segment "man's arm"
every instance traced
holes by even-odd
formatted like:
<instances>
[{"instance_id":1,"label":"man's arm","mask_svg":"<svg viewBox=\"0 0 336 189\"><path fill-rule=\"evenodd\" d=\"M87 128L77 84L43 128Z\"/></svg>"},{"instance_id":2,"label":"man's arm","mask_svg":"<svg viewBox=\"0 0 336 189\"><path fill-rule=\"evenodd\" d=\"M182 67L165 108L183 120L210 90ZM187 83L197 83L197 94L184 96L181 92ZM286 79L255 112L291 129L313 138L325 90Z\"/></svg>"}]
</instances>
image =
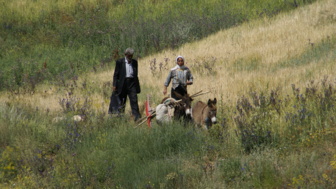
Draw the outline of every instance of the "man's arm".
<instances>
[{"instance_id":1,"label":"man's arm","mask_svg":"<svg viewBox=\"0 0 336 189\"><path fill-rule=\"evenodd\" d=\"M133 59L135 71L135 75L133 76L138 77L138 61Z\"/></svg>"}]
</instances>

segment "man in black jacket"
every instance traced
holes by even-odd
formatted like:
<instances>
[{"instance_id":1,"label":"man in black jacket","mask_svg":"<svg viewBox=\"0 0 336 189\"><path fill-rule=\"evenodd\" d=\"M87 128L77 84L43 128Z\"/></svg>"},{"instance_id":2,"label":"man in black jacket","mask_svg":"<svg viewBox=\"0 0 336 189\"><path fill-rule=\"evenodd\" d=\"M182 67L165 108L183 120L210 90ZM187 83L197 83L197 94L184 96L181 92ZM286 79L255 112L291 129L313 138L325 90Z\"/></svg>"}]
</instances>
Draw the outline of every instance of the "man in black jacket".
<instances>
[{"instance_id":1,"label":"man in black jacket","mask_svg":"<svg viewBox=\"0 0 336 189\"><path fill-rule=\"evenodd\" d=\"M127 48L124 53L125 57L117 60L114 72L113 79L113 92L111 96L111 100L109 110L109 114L118 113L124 113L125 111L126 100L128 95L130 102L133 118L136 122L141 116L139 110L138 102L138 98L137 94L141 92L138 76L138 64L137 60L133 59L134 50L131 48ZM112 107L117 107L117 111Z\"/></svg>"}]
</instances>

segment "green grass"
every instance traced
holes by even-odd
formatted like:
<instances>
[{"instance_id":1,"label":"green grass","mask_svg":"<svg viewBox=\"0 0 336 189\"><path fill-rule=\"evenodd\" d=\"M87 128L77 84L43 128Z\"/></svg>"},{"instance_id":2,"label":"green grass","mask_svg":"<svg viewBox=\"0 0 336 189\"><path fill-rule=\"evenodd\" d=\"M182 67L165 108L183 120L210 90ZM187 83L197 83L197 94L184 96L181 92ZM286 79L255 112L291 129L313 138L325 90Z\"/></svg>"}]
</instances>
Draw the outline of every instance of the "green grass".
<instances>
[{"instance_id":1,"label":"green grass","mask_svg":"<svg viewBox=\"0 0 336 189\"><path fill-rule=\"evenodd\" d=\"M333 147L335 139L335 111L336 88L329 79L307 85L303 91L293 86L293 94L281 94L277 89L260 93L251 91L250 96L240 98L235 107L222 107L225 111L220 111L219 123L206 132L191 125L185 125L178 122L163 126L153 123L153 129L144 125L136 127L134 123L129 122L129 114L119 118L106 117L104 114L94 113L91 103L74 105L75 108L64 109L64 119L57 122L53 120L57 115L26 106L21 102L1 104L0 109L1 152L0 161L0 187L35 187L79 188L85 187L140 188L202 188L206 187L217 188L244 188L252 186L257 188L308 187L327 187L335 182L336 169L334 165L336 152ZM88 117L82 122L74 122L71 116L77 113L79 108Z\"/></svg>"},{"instance_id":2,"label":"green grass","mask_svg":"<svg viewBox=\"0 0 336 189\"><path fill-rule=\"evenodd\" d=\"M35 115L29 119L31 112L24 110L15 110L8 106L3 106L1 120L5 122L1 127L2 133L1 142L4 146L2 152L1 165L1 182L5 183L20 177L26 170L30 170L29 174L36 176L45 175L44 180L33 180L34 185L27 185L25 180L20 183L27 187L42 186L48 186L46 180L52 179L56 187L71 187L73 183L80 182L80 186L109 186L121 186L129 188L146 185L149 181L153 184L158 185L163 182L166 175L170 173L179 173L185 159L192 155L199 158L204 154L202 147L205 140L204 134L195 130L191 127L186 128L178 122L172 125L162 128L156 127L152 129L134 128L127 123L128 118L111 118L100 122L94 116L85 123L75 123L69 118L58 123L46 124L51 119L46 115ZM13 165L13 170L9 169L7 165ZM5 119L10 115L12 119Z\"/></svg>"}]
</instances>

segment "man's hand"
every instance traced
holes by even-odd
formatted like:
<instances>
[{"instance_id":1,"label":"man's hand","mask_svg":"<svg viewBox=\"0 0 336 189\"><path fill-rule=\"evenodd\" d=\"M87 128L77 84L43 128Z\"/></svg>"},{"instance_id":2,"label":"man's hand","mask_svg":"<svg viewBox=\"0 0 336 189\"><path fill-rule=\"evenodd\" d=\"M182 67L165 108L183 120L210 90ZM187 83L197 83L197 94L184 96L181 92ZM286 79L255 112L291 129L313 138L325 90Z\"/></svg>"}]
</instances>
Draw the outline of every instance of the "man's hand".
<instances>
[{"instance_id":1,"label":"man's hand","mask_svg":"<svg viewBox=\"0 0 336 189\"><path fill-rule=\"evenodd\" d=\"M116 91L116 87L114 85L112 89L114 90L112 91Z\"/></svg>"}]
</instances>

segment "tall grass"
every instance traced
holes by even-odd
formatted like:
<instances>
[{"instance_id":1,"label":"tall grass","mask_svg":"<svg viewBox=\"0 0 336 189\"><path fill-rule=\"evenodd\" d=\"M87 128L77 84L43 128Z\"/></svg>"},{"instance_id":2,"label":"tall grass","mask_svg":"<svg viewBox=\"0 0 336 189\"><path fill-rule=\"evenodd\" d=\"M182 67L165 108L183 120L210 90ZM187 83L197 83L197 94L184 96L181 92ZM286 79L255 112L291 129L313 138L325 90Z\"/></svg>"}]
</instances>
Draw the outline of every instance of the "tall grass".
<instances>
[{"instance_id":1,"label":"tall grass","mask_svg":"<svg viewBox=\"0 0 336 189\"><path fill-rule=\"evenodd\" d=\"M221 111L218 124L208 131L178 122L163 126L159 126L153 122L153 128L129 122L130 118L128 113L121 117L107 117L103 113L95 112L93 104L82 104L78 101L73 101L74 105L65 109L61 119L55 119L56 114L19 103L1 104L0 128L1 138L0 175L1 187L17 187L40 188L51 187L66 188L70 187L155 188L202 188L207 187L218 188L222 187L237 188L252 186L260 188L303 187L327 187L334 183L336 171L334 165L336 150L332 147L335 140L335 111L336 88L333 79L326 78L321 81L313 81L303 89L292 86L292 94L284 94L277 90L265 91L261 93L252 90L249 96L240 97L235 106L224 105L220 108L235 111ZM71 117L79 111L86 114L84 122L76 122Z\"/></svg>"},{"instance_id":2,"label":"tall grass","mask_svg":"<svg viewBox=\"0 0 336 189\"><path fill-rule=\"evenodd\" d=\"M1 171L1 184L6 187L6 183L14 184L19 187L70 187L81 186L102 187L104 186L134 188L152 184L157 186L161 184L171 185L175 181L165 180L165 176L169 174L180 176L185 159L192 154L199 158L204 154L202 147L205 141L205 136L191 127L186 128L179 123L161 128L157 127L150 130L141 128L134 128L127 122L128 118L113 118L102 120L97 119L98 115L94 115L84 123L78 123L68 118L54 124L47 114L38 115L36 112L4 105L2 109L1 142L2 146ZM180 180L185 178L169 178Z\"/></svg>"}]
</instances>

